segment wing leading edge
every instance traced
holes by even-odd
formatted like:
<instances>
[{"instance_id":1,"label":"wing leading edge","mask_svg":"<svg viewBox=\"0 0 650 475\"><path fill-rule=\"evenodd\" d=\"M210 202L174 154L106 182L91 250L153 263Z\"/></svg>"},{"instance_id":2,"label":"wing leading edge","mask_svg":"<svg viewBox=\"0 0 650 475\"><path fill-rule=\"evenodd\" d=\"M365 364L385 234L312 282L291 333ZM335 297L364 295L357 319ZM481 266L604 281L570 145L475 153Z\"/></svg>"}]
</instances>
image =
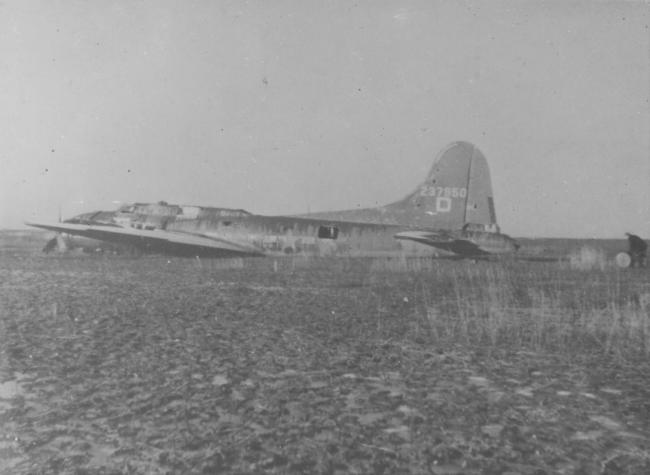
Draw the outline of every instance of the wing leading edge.
<instances>
[{"instance_id":1,"label":"wing leading edge","mask_svg":"<svg viewBox=\"0 0 650 475\"><path fill-rule=\"evenodd\" d=\"M145 230L115 226L90 225L63 223L26 223L27 225L53 231L90 238L133 247L149 252L157 252L174 255L211 257L248 256L264 256L263 252L258 248L207 235L174 231L168 231L160 229Z\"/></svg>"}]
</instances>

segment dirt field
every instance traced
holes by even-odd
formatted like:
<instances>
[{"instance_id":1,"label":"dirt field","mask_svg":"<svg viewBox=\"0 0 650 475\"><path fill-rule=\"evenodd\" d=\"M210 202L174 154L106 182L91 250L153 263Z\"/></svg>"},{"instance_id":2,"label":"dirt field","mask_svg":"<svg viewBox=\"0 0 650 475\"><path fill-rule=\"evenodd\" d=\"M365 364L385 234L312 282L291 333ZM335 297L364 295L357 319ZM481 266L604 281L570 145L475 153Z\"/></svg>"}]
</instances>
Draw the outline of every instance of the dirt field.
<instances>
[{"instance_id":1,"label":"dirt field","mask_svg":"<svg viewBox=\"0 0 650 475\"><path fill-rule=\"evenodd\" d=\"M650 270L619 270L602 261L584 265L537 263L316 259L202 261L159 257L130 258L98 255L42 255L33 239L4 242L0 256L0 472L10 474L47 473L248 473L617 474L650 474Z\"/></svg>"}]
</instances>

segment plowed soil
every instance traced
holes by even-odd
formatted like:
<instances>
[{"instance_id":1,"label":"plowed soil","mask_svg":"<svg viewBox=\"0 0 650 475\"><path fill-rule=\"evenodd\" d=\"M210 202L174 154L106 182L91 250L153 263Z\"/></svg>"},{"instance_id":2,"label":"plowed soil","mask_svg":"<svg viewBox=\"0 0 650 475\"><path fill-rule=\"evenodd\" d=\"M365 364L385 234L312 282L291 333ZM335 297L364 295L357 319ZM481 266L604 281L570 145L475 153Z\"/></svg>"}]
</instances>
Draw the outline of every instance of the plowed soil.
<instances>
[{"instance_id":1,"label":"plowed soil","mask_svg":"<svg viewBox=\"0 0 650 475\"><path fill-rule=\"evenodd\" d=\"M425 328L427 311L449 296L444 284L422 296L427 276L411 272L376 271L366 260L265 260L203 261L157 257L127 258L118 256L44 255L31 248L0 253L0 472L10 474L53 473L327 473L540 474L650 473L650 367L646 357L632 360L598 350L552 352L519 347L473 345L458 338L442 341ZM623 276L634 289L648 289L648 271ZM473 264L440 261L442 272Z\"/></svg>"}]
</instances>

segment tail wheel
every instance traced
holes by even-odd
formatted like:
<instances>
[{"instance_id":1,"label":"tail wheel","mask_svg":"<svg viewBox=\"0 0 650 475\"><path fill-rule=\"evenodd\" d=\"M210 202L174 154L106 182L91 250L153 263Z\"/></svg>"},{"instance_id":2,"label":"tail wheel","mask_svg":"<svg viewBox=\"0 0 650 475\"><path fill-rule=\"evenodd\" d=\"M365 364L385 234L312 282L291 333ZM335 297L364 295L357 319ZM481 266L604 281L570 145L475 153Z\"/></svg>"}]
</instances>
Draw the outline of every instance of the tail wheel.
<instances>
[{"instance_id":1,"label":"tail wheel","mask_svg":"<svg viewBox=\"0 0 650 475\"><path fill-rule=\"evenodd\" d=\"M626 252L621 252L616 255L615 259L616 263L619 268L627 268L631 266L632 260L630 254Z\"/></svg>"}]
</instances>

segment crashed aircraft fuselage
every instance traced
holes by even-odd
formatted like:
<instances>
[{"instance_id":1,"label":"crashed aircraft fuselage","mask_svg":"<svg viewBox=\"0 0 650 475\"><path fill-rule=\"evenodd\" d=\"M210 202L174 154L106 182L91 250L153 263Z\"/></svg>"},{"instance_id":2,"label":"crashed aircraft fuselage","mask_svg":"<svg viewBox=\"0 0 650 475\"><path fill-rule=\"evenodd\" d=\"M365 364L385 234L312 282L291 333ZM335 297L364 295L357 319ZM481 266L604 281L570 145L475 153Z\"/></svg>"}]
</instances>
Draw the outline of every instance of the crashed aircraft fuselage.
<instances>
[{"instance_id":1,"label":"crashed aircraft fuselage","mask_svg":"<svg viewBox=\"0 0 650 475\"><path fill-rule=\"evenodd\" d=\"M260 216L238 209L175 205L164 203L140 203L124 206L115 211L101 211L83 214L60 223L27 223L33 226L58 232L112 243L146 252L180 255L220 257L237 256L273 256L297 254L316 256L430 256L449 254L465 257L474 257L512 252L518 248L516 242L507 235L500 233L497 222L487 162L479 150L468 142L455 142L441 152L424 182L403 199L381 207L314 213L298 216Z\"/></svg>"},{"instance_id":2,"label":"crashed aircraft fuselage","mask_svg":"<svg viewBox=\"0 0 650 475\"><path fill-rule=\"evenodd\" d=\"M291 255L368 257L401 254L409 256L434 256L442 254L466 254L477 255L510 252L516 249L516 242L504 234L477 230L435 231L437 238L444 238L447 243L434 248L409 237L408 232L412 228L395 225L368 223L359 223L303 217L254 215L242 210L160 204L133 204L115 212L90 213L65 221L52 230L61 230L61 226L67 226L70 233L99 241L104 240L112 227L120 230L112 242L130 248L148 252L176 255L211 257L225 257L238 255L261 256ZM149 239L169 232L238 244L237 248L203 246L199 243ZM464 250L466 240L470 240L478 245L477 249ZM152 213L152 207L159 211L164 213Z\"/></svg>"}]
</instances>

